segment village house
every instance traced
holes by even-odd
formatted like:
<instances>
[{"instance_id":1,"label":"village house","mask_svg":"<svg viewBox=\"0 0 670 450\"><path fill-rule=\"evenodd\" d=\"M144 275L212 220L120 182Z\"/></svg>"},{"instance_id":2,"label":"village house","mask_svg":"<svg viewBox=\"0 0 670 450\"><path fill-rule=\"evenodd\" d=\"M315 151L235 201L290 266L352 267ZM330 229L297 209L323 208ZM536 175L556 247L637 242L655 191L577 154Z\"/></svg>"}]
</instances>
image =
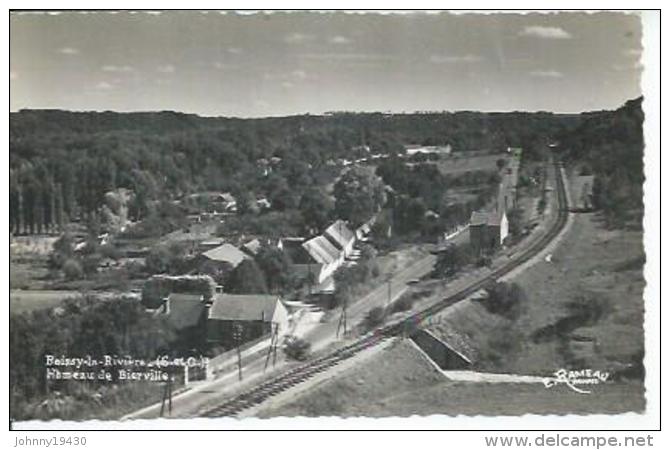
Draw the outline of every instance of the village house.
<instances>
[{"instance_id":1,"label":"village house","mask_svg":"<svg viewBox=\"0 0 670 450\"><path fill-rule=\"evenodd\" d=\"M469 228L470 244L475 254L478 255L489 253L500 247L503 243L509 232L509 227L507 217L504 210L500 212L496 211L474 211L471 216Z\"/></svg>"},{"instance_id":2,"label":"village house","mask_svg":"<svg viewBox=\"0 0 670 450\"><path fill-rule=\"evenodd\" d=\"M161 315L165 316L167 320L181 336L181 341L188 343L191 348L200 348L205 342L204 323L205 303L204 296L199 294L179 293L171 293L165 298L164 298L160 307L154 310L154 315Z\"/></svg>"},{"instance_id":3,"label":"village house","mask_svg":"<svg viewBox=\"0 0 670 450\"><path fill-rule=\"evenodd\" d=\"M236 208L236 200L234 196L228 192L206 191L208 192L200 192L191 194L184 198L182 203L187 207L190 213L208 213L217 214L225 212L233 212Z\"/></svg>"},{"instance_id":4,"label":"village house","mask_svg":"<svg viewBox=\"0 0 670 450\"><path fill-rule=\"evenodd\" d=\"M253 239L248 241L243 244L241 250L242 250L248 254L248 255L253 257L257 255L261 248L261 243L259 239L255 238Z\"/></svg>"},{"instance_id":5,"label":"village house","mask_svg":"<svg viewBox=\"0 0 670 450\"><path fill-rule=\"evenodd\" d=\"M288 313L279 296L273 295L236 295L221 293L216 295L206 305L206 318L207 340L209 344L222 346L226 348L231 348L270 334L276 331L279 338L288 331L289 321Z\"/></svg>"},{"instance_id":6,"label":"village house","mask_svg":"<svg viewBox=\"0 0 670 450\"><path fill-rule=\"evenodd\" d=\"M343 220L338 220L327 227L323 234L310 239L298 238L284 238L279 241L278 247L287 254L292 263L292 270L296 278L308 281L311 292L331 292L334 288L333 276L336 270L344 264L346 259L354 253L354 245L356 241L356 235Z\"/></svg>"},{"instance_id":7,"label":"village house","mask_svg":"<svg viewBox=\"0 0 670 450\"><path fill-rule=\"evenodd\" d=\"M303 246L306 239L299 237L287 237L279 240L277 247L285 253L291 262L291 270L296 279L311 282L312 285L317 285L323 282L326 278L324 270L324 265L316 261L307 251Z\"/></svg>"},{"instance_id":8,"label":"village house","mask_svg":"<svg viewBox=\"0 0 670 450\"><path fill-rule=\"evenodd\" d=\"M323 235L341 252L343 252L345 258L349 256L353 250L354 244L356 240L356 237L354 233L346 224L343 220L338 220L328 227L327 227Z\"/></svg>"},{"instance_id":9,"label":"village house","mask_svg":"<svg viewBox=\"0 0 670 450\"><path fill-rule=\"evenodd\" d=\"M405 145L405 151L408 156L412 156L418 154L432 154L447 155L451 154L452 150L451 145L447 144L446 146L435 146L413 145Z\"/></svg>"},{"instance_id":10,"label":"village house","mask_svg":"<svg viewBox=\"0 0 670 450\"><path fill-rule=\"evenodd\" d=\"M212 275L213 277L218 278L228 273L240 264L244 260L249 258L249 256L231 244L226 243L204 252L198 256L198 265L200 272Z\"/></svg>"}]
</instances>

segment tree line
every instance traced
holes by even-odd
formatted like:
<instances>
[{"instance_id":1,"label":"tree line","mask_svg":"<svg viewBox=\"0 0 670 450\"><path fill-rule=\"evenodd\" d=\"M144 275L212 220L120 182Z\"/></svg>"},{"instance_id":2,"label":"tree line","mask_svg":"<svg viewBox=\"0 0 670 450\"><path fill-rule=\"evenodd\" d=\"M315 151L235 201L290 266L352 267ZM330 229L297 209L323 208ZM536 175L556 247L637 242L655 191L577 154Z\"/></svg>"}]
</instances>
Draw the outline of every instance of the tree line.
<instances>
[{"instance_id":1,"label":"tree line","mask_svg":"<svg viewBox=\"0 0 670 450\"><path fill-rule=\"evenodd\" d=\"M593 188L594 206L601 210L608 226L613 227L633 226L637 228L641 227L644 207L643 198L644 169L643 164L644 149L642 97L628 102L618 110L584 114L584 122L575 129L563 135L561 145L565 152L566 159L577 166L581 166L580 175L594 174Z\"/></svg>"},{"instance_id":2,"label":"tree line","mask_svg":"<svg viewBox=\"0 0 670 450\"><path fill-rule=\"evenodd\" d=\"M322 116L308 115L260 119L207 118L171 112L143 113L78 113L54 110L24 110L10 115L10 230L16 234L54 233L71 220L86 220L100 212L106 192L124 187L134 193L128 207L130 219L158 218L157 206L161 201L177 199L189 193L205 190L229 191L238 197L268 196L278 210L293 208L303 200L295 193L307 188L324 185L333 180L332 162L339 158L354 158L363 156L367 147L372 153L395 154L402 152L404 144L451 145L454 151L500 150L512 145L526 148L573 125L574 118L546 113L514 113L500 114L478 113L446 113L387 115L377 113ZM280 158L282 164L269 176L260 171L258 160Z\"/></svg>"}]
</instances>

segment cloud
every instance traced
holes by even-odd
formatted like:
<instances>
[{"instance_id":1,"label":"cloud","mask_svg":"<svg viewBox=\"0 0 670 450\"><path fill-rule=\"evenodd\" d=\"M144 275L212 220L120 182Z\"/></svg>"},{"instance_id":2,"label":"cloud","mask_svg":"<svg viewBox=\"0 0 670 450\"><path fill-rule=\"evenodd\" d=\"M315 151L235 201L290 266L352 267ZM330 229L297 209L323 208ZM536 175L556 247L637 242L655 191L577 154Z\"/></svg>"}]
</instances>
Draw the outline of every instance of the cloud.
<instances>
[{"instance_id":1,"label":"cloud","mask_svg":"<svg viewBox=\"0 0 670 450\"><path fill-rule=\"evenodd\" d=\"M161 73L174 73L176 69L175 68L173 65L169 64L165 65L162 65L157 67L157 71Z\"/></svg>"},{"instance_id":2,"label":"cloud","mask_svg":"<svg viewBox=\"0 0 670 450\"><path fill-rule=\"evenodd\" d=\"M18 73L14 71L10 71L10 80L17 80L19 78L19 74Z\"/></svg>"},{"instance_id":3,"label":"cloud","mask_svg":"<svg viewBox=\"0 0 670 450\"><path fill-rule=\"evenodd\" d=\"M534 77L547 78L561 78L563 77L563 73L553 70L536 70L538 71L534 71L530 72L530 75Z\"/></svg>"},{"instance_id":4,"label":"cloud","mask_svg":"<svg viewBox=\"0 0 670 450\"><path fill-rule=\"evenodd\" d=\"M364 61L368 62L375 61L386 61L394 59L393 55L383 54L355 53L304 53L295 55L299 58L310 60L320 60L343 61Z\"/></svg>"},{"instance_id":5,"label":"cloud","mask_svg":"<svg viewBox=\"0 0 670 450\"><path fill-rule=\"evenodd\" d=\"M288 81L285 81L281 83L281 85L283 88L290 89L294 87L295 86L292 82Z\"/></svg>"},{"instance_id":6,"label":"cloud","mask_svg":"<svg viewBox=\"0 0 670 450\"><path fill-rule=\"evenodd\" d=\"M302 70L296 70L291 73L291 75L295 78L301 80L303 80L307 78L308 76L306 72Z\"/></svg>"},{"instance_id":7,"label":"cloud","mask_svg":"<svg viewBox=\"0 0 670 450\"><path fill-rule=\"evenodd\" d=\"M484 59L480 56L469 54L464 55L453 55L449 56L439 55L431 55L430 59L431 63L438 64L454 64L462 63L466 64L479 62Z\"/></svg>"},{"instance_id":8,"label":"cloud","mask_svg":"<svg viewBox=\"0 0 670 450\"><path fill-rule=\"evenodd\" d=\"M573 36L563 29L558 27L538 26L526 26L519 34L522 36L529 36L542 38L547 39L569 39Z\"/></svg>"},{"instance_id":9,"label":"cloud","mask_svg":"<svg viewBox=\"0 0 670 450\"><path fill-rule=\"evenodd\" d=\"M644 68L643 64L639 61L636 62L631 64L616 64L612 65L612 69L618 72L632 71L636 71L640 70Z\"/></svg>"},{"instance_id":10,"label":"cloud","mask_svg":"<svg viewBox=\"0 0 670 450\"><path fill-rule=\"evenodd\" d=\"M58 49L58 52L62 54L69 55L75 55L79 54L79 50L75 48L71 47L65 47Z\"/></svg>"},{"instance_id":11,"label":"cloud","mask_svg":"<svg viewBox=\"0 0 670 450\"><path fill-rule=\"evenodd\" d=\"M243 53L243 50L240 48L234 47L230 47L232 48L228 48L227 51L232 54L239 54Z\"/></svg>"},{"instance_id":12,"label":"cloud","mask_svg":"<svg viewBox=\"0 0 670 450\"><path fill-rule=\"evenodd\" d=\"M100 69L105 72L116 73L129 73L134 71L134 68L130 66L126 65L121 66L111 65L105 65Z\"/></svg>"},{"instance_id":13,"label":"cloud","mask_svg":"<svg viewBox=\"0 0 670 450\"><path fill-rule=\"evenodd\" d=\"M624 55L629 56L636 57L640 57L643 53L643 49L639 48L636 48L632 49L627 49L623 51Z\"/></svg>"},{"instance_id":14,"label":"cloud","mask_svg":"<svg viewBox=\"0 0 670 450\"><path fill-rule=\"evenodd\" d=\"M310 41L314 39L313 35L304 34L296 32L288 35L284 37L284 41L289 44L299 44L304 43Z\"/></svg>"},{"instance_id":15,"label":"cloud","mask_svg":"<svg viewBox=\"0 0 670 450\"><path fill-rule=\"evenodd\" d=\"M337 44L339 45L348 44L352 42L352 40L344 36L339 35L331 38L329 41L332 44Z\"/></svg>"},{"instance_id":16,"label":"cloud","mask_svg":"<svg viewBox=\"0 0 670 450\"><path fill-rule=\"evenodd\" d=\"M115 87L111 84L105 81L101 81L95 85L95 89L100 90L110 90L114 88Z\"/></svg>"},{"instance_id":17,"label":"cloud","mask_svg":"<svg viewBox=\"0 0 670 450\"><path fill-rule=\"evenodd\" d=\"M216 69L221 70L238 69L242 67L238 64L227 63L218 61L212 64Z\"/></svg>"},{"instance_id":18,"label":"cloud","mask_svg":"<svg viewBox=\"0 0 670 450\"><path fill-rule=\"evenodd\" d=\"M282 81L287 82L292 84L293 81L302 81L310 78L309 74L302 70L295 70L289 73L275 73L267 72L263 74L263 79L269 81Z\"/></svg>"}]
</instances>

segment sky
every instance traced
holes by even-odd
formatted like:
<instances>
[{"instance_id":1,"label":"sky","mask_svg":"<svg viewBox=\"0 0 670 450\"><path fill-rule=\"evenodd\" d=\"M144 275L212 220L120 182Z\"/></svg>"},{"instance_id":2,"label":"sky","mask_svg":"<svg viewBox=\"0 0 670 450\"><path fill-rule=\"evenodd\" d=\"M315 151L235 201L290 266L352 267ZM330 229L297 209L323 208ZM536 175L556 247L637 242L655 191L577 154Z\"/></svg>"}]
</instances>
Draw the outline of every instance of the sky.
<instances>
[{"instance_id":1,"label":"sky","mask_svg":"<svg viewBox=\"0 0 670 450\"><path fill-rule=\"evenodd\" d=\"M261 117L337 111L532 111L577 112L615 108L640 95L641 22L638 16L624 13L493 14L409 13L404 14L296 12L252 13L181 11L154 12L12 13L10 17L10 111L28 108L55 108L80 111L149 111L170 110L209 116Z\"/></svg>"}]
</instances>

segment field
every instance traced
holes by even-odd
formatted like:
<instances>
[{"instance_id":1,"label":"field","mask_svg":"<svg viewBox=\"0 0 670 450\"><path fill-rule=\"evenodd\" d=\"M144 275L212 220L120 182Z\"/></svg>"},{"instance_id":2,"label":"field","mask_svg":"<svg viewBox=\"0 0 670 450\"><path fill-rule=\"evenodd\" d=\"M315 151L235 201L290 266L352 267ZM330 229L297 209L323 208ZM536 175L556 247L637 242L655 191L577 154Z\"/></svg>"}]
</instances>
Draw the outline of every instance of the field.
<instances>
[{"instance_id":1,"label":"field","mask_svg":"<svg viewBox=\"0 0 670 450\"><path fill-rule=\"evenodd\" d=\"M493 154L473 156L453 156L441 159L436 163L440 171L444 174L456 174L468 171L485 170L497 170L496 162L499 159L507 157L507 153L496 153L498 154Z\"/></svg>"},{"instance_id":2,"label":"field","mask_svg":"<svg viewBox=\"0 0 670 450\"><path fill-rule=\"evenodd\" d=\"M79 296L80 292L72 291L42 290L12 290L10 293L10 308L11 314L18 314L33 311L39 309L45 309L52 308L59 305L68 298Z\"/></svg>"},{"instance_id":3,"label":"field","mask_svg":"<svg viewBox=\"0 0 670 450\"><path fill-rule=\"evenodd\" d=\"M517 277L514 281L520 284L529 295L528 310L521 319L521 326L529 331L530 341L512 369L517 370L523 368L530 372L539 372L551 365L577 363L614 370L633 370L641 364L641 358L644 353L644 331L643 324L644 304L642 296L645 284L642 272L644 261L641 232L603 229L597 216L591 213L577 215L572 229L552 256L550 263L541 262Z\"/></svg>"}]
</instances>

